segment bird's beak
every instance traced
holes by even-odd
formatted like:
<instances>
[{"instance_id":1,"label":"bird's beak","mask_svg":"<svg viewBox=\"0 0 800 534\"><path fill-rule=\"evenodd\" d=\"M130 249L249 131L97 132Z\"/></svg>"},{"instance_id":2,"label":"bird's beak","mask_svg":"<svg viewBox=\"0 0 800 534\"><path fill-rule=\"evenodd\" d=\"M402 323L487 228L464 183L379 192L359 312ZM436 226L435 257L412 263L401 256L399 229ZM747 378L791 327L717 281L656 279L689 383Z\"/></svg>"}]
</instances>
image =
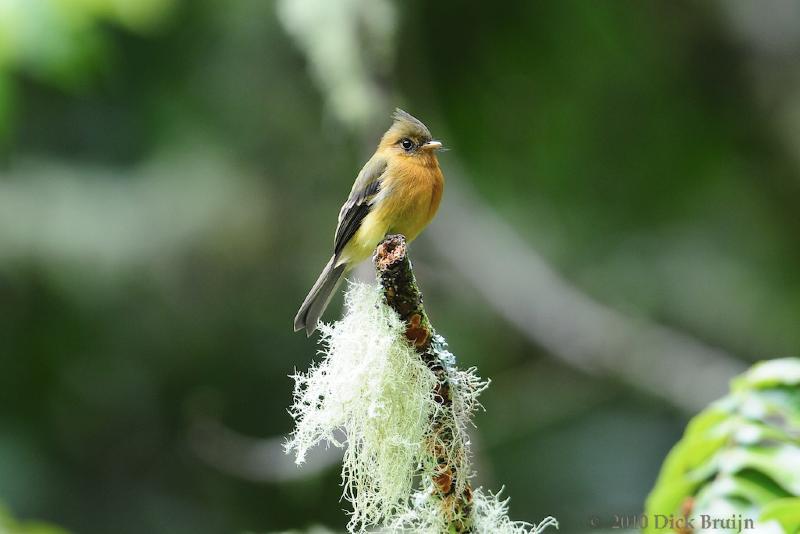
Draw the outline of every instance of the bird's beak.
<instances>
[{"instance_id":1,"label":"bird's beak","mask_svg":"<svg viewBox=\"0 0 800 534\"><path fill-rule=\"evenodd\" d=\"M424 150L430 150L432 151L442 149L443 145L440 141L432 140L422 145L420 148Z\"/></svg>"}]
</instances>

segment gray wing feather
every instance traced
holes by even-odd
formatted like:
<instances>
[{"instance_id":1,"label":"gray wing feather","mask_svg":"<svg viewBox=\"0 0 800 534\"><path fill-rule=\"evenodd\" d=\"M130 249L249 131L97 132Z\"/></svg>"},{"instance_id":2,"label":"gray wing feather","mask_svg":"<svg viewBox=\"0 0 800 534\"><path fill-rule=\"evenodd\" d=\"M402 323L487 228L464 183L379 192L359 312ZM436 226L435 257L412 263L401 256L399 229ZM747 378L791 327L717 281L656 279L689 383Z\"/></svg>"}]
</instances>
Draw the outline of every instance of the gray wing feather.
<instances>
[{"instance_id":1,"label":"gray wing feather","mask_svg":"<svg viewBox=\"0 0 800 534\"><path fill-rule=\"evenodd\" d=\"M338 256L359 228L363 220L371 210L371 203L380 189L382 175L386 169L387 163L384 158L375 156L364 165L354 184L349 197L340 210L339 219L334 242L334 256Z\"/></svg>"}]
</instances>

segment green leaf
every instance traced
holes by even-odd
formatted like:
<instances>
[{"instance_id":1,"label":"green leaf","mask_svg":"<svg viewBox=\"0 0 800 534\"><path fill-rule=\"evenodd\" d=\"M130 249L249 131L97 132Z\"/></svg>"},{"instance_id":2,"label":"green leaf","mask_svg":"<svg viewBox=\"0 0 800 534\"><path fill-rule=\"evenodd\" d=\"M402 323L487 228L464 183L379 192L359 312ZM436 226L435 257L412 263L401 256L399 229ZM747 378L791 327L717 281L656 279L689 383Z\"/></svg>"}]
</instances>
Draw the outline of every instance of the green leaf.
<instances>
[{"instance_id":1,"label":"green leaf","mask_svg":"<svg viewBox=\"0 0 800 534\"><path fill-rule=\"evenodd\" d=\"M765 506L760 517L760 522L765 522L774 520L778 522L786 533L791 534L797 534L800 530L800 498L785 498L773 501Z\"/></svg>"},{"instance_id":2,"label":"green leaf","mask_svg":"<svg viewBox=\"0 0 800 534\"><path fill-rule=\"evenodd\" d=\"M733 391L771 388L783 385L800 385L800 359L794 358L785 358L759 362L753 366L745 374L733 380L732 387Z\"/></svg>"},{"instance_id":3,"label":"green leaf","mask_svg":"<svg viewBox=\"0 0 800 534\"><path fill-rule=\"evenodd\" d=\"M747 471L732 476L720 475L704 488L706 497L715 499L719 498L740 499L760 506L780 498L786 497L787 493L779 486L775 485L769 478L756 471Z\"/></svg>"},{"instance_id":4,"label":"green leaf","mask_svg":"<svg viewBox=\"0 0 800 534\"><path fill-rule=\"evenodd\" d=\"M800 525L792 522L800 512L800 404L800 359L790 358L759 363L732 382L732 392L710 406L691 421L683 437L668 455L655 486L647 500L646 509L649 516L688 513L692 518L701 516L722 517L738 514L745 518L780 521L783 527L792 526L787 532L795 533ZM656 532L653 528L644 532Z\"/></svg>"},{"instance_id":5,"label":"green leaf","mask_svg":"<svg viewBox=\"0 0 800 534\"><path fill-rule=\"evenodd\" d=\"M69 532L57 526L48 523L37 521L31 521L21 522L14 519L6 507L0 503L0 534L69 534Z\"/></svg>"},{"instance_id":6,"label":"green leaf","mask_svg":"<svg viewBox=\"0 0 800 534\"><path fill-rule=\"evenodd\" d=\"M762 472L771 478L786 490L794 495L800 495L800 447L793 444L781 444L771 448L763 447L740 447L726 450L720 453L719 470L723 473L733 474L747 468Z\"/></svg>"}]
</instances>

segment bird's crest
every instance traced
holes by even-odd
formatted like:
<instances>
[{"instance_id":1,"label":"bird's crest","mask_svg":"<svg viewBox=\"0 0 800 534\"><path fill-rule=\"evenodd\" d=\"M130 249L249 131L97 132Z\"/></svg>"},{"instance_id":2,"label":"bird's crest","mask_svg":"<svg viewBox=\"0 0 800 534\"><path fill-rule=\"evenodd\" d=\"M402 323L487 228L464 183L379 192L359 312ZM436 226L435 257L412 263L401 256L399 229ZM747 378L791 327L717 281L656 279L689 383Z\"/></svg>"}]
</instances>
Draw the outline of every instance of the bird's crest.
<instances>
[{"instance_id":1,"label":"bird's crest","mask_svg":"<svg viewBox=\"0 0 800 534\"><path fill-rule=\"evenodd\" d=\"M390 130L398 134L420 139L429 140L433 137L427 127L419 120L407 112L397 107L392 116L394 122Z\"/></svg>"}]
</instances>

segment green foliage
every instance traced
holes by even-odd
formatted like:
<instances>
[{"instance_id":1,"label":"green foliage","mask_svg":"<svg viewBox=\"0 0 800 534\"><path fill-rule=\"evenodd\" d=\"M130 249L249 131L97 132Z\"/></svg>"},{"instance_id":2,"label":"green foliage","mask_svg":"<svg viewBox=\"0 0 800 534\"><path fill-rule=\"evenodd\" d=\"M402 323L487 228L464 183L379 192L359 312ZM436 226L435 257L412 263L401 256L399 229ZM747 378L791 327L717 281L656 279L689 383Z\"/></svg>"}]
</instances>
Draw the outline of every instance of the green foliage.
<instances>
[{"instance_id":1,"label":"green foliage","mask_svg":"<svg viewBox=\"0 0 800 534\"><path fill-rule=\"evenodd\" d=\"M691 421L683 438L667 457L656 485L647 501L647 516L678 514L697 517L703 514L721 518L739 514L756 520L759 529L775 528L778 523L784 532L793 534L800 531L800 359L788 358L761 362L733 381L731 394L713 404ZM655 525L651 522L648 532L655 532Z\"/></svg>"},{"instance_id":2,"label":"green foliage","mask_svg":"<svg viewBox=\"0 0 800 534\"><path fill-rule=\"evenodd\" d=\"M105 44L100 25L104 21L111 21L131 30L141 32L149 31L162 21L174 3L174 0L12 0L3 3L0 13L0 69L12 66L22 67L35 75L66 81L72 70L87 65Z\"/></svg>"},{"instance_id":3,"label":"green foliage","mask_svg":"<svg viewBox=\"0 0 800 534\"><path fill-rule=\"evenodd\" d=\"M800 521L800 498L785 498L776 500L765 505L761 517L762 521L777 521L785 532L797 532Z\"/></svg>"},{"instance_id":4,"label":"green foliage","mask_svg":"<svg viewBox=\"0 0 800 534\"><path fill-rule=\"evenodd\" d=\"M132 31L141 33L150 31L163 21L172 8L176 0L10 0L0 4L0 136L8 135L15 105L12 74L18 72L44 83L68 90L76 90L84 87L92 76L109 65L111 46L102 27L103 22L112 22Z\"/></svg>"},{"instance_id":5,"label":"green foliage","mask_svg":"<svg viewBox=\"0 0 800 534\"><path fill-rule=\"evenodd\" d=\"M48 523L37 521L27 521L23 522L16 520L4 506L0 505L0 534L69 534L66 530Z\"/></svg>"}]
</instances>

